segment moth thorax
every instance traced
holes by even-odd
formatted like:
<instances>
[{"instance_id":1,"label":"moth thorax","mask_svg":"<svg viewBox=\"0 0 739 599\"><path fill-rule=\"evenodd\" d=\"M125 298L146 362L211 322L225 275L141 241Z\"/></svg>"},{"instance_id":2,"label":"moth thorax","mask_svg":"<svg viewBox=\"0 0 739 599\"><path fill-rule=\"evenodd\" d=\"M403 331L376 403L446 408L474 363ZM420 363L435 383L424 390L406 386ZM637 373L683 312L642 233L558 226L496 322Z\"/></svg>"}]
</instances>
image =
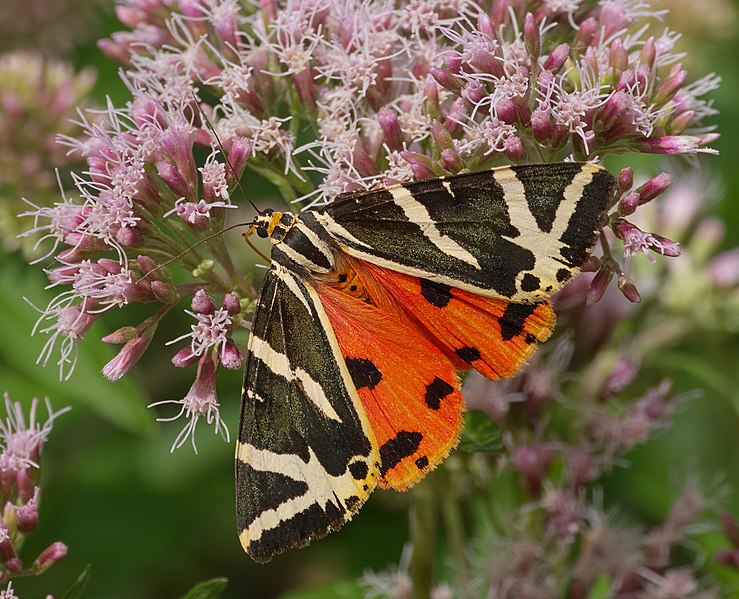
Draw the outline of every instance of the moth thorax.
<instances>
[{"instance_id":1,"label":"moth thorax","mask_svg":"<svg viewBox=\"0 0 739 599\"><path fill-rule=\"evenodd\" d=\"M262 238L269 238L273 244L278 244L282 242L287 234L297 221L295 215L289 212L280 212L267 209L255 219L254 227L258 236Z\"/></svg>"}]
</instances>

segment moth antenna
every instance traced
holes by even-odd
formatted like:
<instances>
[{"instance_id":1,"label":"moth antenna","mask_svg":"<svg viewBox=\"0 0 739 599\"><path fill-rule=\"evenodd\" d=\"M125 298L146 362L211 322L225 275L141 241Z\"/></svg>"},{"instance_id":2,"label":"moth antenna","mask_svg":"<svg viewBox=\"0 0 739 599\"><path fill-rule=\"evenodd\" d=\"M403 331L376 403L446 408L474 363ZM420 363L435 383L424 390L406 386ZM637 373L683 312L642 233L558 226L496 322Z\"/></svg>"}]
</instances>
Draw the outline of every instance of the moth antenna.
<instances>
[{"instance_id":1,"label":"moth antenna","mask_svg":"<svg viewBox=\"0 0 739 599\"><path fill-rule=\"evenodd\" d=\"M271 261L263 255L247 238L253 230L255 221L233 224L223 229L213 233L195 243L182 252L169 259L143 275L138 281L144 281L153 273L177 260L188 253L193 249L214 238L219 236L228 231L240 227L249 227L248 231L243 235L248 244L264 259L268 262Z\"/></svg>"},{"instance_id":2,"label":"moth antenna","mask_svg":"<svg viewBox=\"0 0 739 599\"><path fill-rule=\"evenodd\" d=\"M210 121L198 102L197 98L194 93L192 93L195 105L200 113L203 119L213 134L219 146L221 152L231 172L236 178L236 183L239 189L249 203L257 213L260 217L263 213L254 203L246 193L240 182L240 177L236 177L236 172L229 160L228 156L218 135L213 125Z\"/></svg>"},{"instance_id":3,"label":"moth antenna","mask_svg":"<svg viewBox=\"0 0 739 599\"><path fill-rule=\"evenodd\" d=\"M247 232L242 235L247 245L269 264L272 260L264 254L249 240L249 236L253 229L253 225Z\"/></svg>"}]
</instances>

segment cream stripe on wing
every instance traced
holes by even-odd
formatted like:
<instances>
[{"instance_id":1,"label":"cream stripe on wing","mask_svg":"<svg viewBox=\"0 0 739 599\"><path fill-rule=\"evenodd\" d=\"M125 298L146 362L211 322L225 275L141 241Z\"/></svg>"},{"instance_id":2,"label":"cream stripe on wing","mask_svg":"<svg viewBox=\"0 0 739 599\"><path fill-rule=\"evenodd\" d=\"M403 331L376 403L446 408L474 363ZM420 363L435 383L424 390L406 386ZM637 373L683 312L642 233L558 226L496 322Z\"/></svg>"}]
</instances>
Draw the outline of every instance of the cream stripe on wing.
<instances>
[{"instance_id":1,"label":"cream stripe on wing","mask_svg":"<svg viewBox=\"0 0 739 599\"><path fill-rule=\"evenodd\" d=\"M400 186L388 189L397 205L401 208L408 219L419 226L424 236L440 251L472 266L481 271L481 265L475 256L452 239L439 231L425 206L416 200L409 191Z\"/></svg>"},{"instance_id":2,"label":"cream stripe on wing","mask_svg":"<svg viewBox=\"0 0 739 599\"><path fill-rule=\"evenodd\" d=\"M563 193L563 200L559 206L552 227L551 233L556 239L560 239L568 227L570 220L575 215L577 204L582 198L585 187L591 183L595 174L601 168L594 165L584 164L580 172L573 179Z\"/></svg>"},{"instance_id":3,"label":"cream stripe on wing","mask_svg":"<svg viewBox=\"0 0 739 599\"><path fill-rule=\"evenodd\" d=\"M245 547L250 543L259 540L263 533L276 527L317 503L325 511L328 503L344 502L348 497L357 496L359 487L364 482L355 480L348 469L339 476L332 476L325 469L312 449L308 446L309 462L304 462L297 454L283 454L257 448L247 443L238 443L236 457L258 471L277 473L307 484L308 490L305 494L284 501L276 508L264 510L240 535L240 540Z\"/></svg>"},{"instance_id":4,"label":"cream stripe on wing","mask_svg":"<svg viewBox=\"0 0 739 599\"><path fill-rule=\"evenodd\" d=\"M250 352L257 357L274 373L283 377L289 381L295 381L299 383L304 391L307 398L311 401L328 417L340 423L341 419L331 404L319 382L315 381L306 371L300 368L292 368L287 356L273 349L269 343L252 334L249 345Z\"/></svg>"}]
</instances>

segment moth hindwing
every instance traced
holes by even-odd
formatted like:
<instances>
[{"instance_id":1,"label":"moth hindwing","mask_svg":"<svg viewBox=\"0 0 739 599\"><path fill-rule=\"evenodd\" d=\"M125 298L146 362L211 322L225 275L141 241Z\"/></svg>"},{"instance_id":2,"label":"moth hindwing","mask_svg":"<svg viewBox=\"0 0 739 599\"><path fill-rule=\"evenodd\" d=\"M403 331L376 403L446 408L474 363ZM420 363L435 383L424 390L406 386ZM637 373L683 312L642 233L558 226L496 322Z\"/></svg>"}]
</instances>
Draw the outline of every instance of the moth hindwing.
<instances>
[{"instance_id":1,"label":"moth hindwing","mask_svg":"<svg viewBox=\"0 0 739 599\"><path fill-rule=\"evenodd\" d=\"M254 230L272 240L272 266L265 276L253 320L247 355L239 437L236 450L237 519L241 544L256 561L266 561L288 548L302 546L340 527L356 512L376 485L404 489L418 481L457 445L464 407L458 372L473 367L489 379L508 377L520 368L537 345L551 334L555 318L548 298L575 274L591 250L598 229L612 199L615 180L606 170L590 164L560 163L507 167L343 196L323 209L295 215L269 211L255 218Z\"/></svg>"}]
</instances>

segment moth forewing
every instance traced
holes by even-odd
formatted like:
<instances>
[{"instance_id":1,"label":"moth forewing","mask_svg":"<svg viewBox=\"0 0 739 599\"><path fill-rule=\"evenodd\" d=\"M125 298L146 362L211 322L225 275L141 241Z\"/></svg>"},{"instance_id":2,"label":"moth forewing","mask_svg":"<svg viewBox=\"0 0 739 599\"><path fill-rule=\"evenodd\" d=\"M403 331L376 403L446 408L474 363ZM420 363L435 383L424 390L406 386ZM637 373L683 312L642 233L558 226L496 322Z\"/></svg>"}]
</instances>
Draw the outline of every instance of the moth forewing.
<instances>
[{"instance_id":1,"label":"moth forewing","mask_svg":"<svg viewBox=\"0 0 739 599\"><path fill-rule=\"evenodd\" d=\"M487 171L407 184L345 197L319 212L317 218L345 253L380 266L489 297L527 303L545 300L574 276L589 254L602 218L611 202L615 181L606 170L594 164L559 163L498 168Z\"/></svg>"},{"instance_id":2,"label":"moth forewing","mask_svg":"<svg viewBox=\"0 0 739 599\"><path fill-rule=\"evenodd\" d=\"M374 487L379 473L379 459L375 440L324 311L311 285L280 265L275 265L266 275L254 317L247 355L240 430L236 450L236 497L239 537L243 547L255 561L268 561L275 555L289 548L302 546L339 528L357 511Z\"/></svg>"}]
</instances>

